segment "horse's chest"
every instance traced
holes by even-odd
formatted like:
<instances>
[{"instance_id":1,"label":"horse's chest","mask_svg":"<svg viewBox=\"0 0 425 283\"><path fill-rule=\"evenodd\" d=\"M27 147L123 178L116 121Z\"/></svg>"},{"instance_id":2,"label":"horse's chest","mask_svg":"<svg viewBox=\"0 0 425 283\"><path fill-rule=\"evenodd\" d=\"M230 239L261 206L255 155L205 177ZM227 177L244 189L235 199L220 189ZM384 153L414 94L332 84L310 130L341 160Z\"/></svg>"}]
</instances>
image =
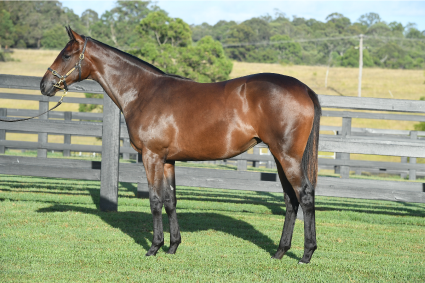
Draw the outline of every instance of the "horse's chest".
<instances>
[{"instance_id":1,"label":"horse's chest","mask_svg":"<svg viewBox=\"0 0 425 283\"><path fill-rule=\"evenodd\" d=\"M175 136L176 130L171 127L169 127L169 123L153 121L149 123L145 123L132 121L127 121L129 135L131 140L134 145L138 148L146 147L152 150L156 148L161 148L168 147L171 141L173 136Z\"/></svg>"}]
</instances>

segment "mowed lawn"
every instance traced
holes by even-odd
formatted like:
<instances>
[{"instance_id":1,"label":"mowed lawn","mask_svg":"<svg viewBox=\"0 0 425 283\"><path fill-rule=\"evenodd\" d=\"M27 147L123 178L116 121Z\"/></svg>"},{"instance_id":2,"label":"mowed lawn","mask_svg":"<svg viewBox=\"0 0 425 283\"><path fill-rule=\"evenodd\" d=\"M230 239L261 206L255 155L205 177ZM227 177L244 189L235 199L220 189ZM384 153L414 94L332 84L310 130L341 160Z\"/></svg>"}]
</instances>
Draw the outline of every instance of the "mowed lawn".
<instances>
[{"instance_id":1,"label":"mowed lawn","mask_svg":"<svg viewBox=\"0 0 425 283\"><path fill-rule=\"evenodd\" d=\"M169 245L168 221L164 212L165 247L158 252L157 256L148 258L144 256L150 245L152 234L152 220L148 200L135 198L136 184L121 183L119 194L119 212L101 212L98 208L100 182L0 175L0 282L58 282L62 281L79 282L224 282L280 281L311 282L317 281L340 282L387 281L398 282L423 282L425 275L425 204L322 197L317 197L317 227L318 249L309 265L297 265L303 253L303 222L297 219L292 248L282 260L274 260L270 258L277 248L281 233L285 210L282 194L278 194L185 187L178 187L178 216L182 234L182 242L175 256L164 253Z\"/></svg>"}]
</instances>

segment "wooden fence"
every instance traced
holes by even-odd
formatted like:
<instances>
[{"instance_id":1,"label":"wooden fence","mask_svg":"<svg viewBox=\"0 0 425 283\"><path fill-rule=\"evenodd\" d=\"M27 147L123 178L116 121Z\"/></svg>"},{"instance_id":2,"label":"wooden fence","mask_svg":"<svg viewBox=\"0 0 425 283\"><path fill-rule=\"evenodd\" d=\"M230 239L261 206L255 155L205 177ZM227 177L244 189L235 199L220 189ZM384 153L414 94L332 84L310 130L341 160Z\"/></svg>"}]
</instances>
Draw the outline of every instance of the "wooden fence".
<instances>
[{"instance_id":1,"label":"wooden fence","mask_svg":"<svg viewBox=\"0 0 425 283\"><path fill-rule=\"evenodd\" d=\"M143 166L140 162L132 163L119 163L119 153L126 154L136 153L130 146L120 146L120 139L128 142L128 132L118 109L106 94L104 99L76 98L66 97L63 102L71 103L103 104L104 114L53 112L29 121L13 123L0 123L0 151L5 148L38 149L38 158L0 155L0 174L23 175L92 180L101 180L101 192L100 206L102 210L117 210L117 198L118 182L138 183L138 197L147 197L147 185ZM337 166L342 178L319 177L316 195L416 202L425 202L425 185L418 182L379 181L348 178L350 169L383 168L400 172L409 172L409 177L414 178L416 172L425 170L425 165L415 163L417 157L425 158L425 143L422 138L423 132L413 132L351 128L352 118L382 119L416 121L425 121L425 101L417 101L330 96L320 95L324 116L333 117L342 117L342 127L321 126L322 131L334 131L339 134L320 134L319 150L326 152L337 152L336 159L319 158L320 166ZM267 162L269 168L274 161L271 155L258 155L260 146L255 148L254 154L244 153L231 159L237 161L238 171L183 167L176 167L176 177L178 185L273 192L283 192L276 173L246 172L247 162ZM6 75L0 75L0 88L25 89L38 90L41 78ZM71 151L102 152L102 162L66 159L47 158L47 150L63 151L66 156ZM39 100L39 110L32 110L33 114L47 110L49 102L57 102L59 97L52 97L17 94L4 92L0 94L0 98L9 99ZM409 163L350 160L350 153L398 156L411 159ZM70 92L103 93L103 89L94 81L85 81L70 86ZM5 131L38 133L38 142L10 141L5 139ZM70 144L70 135L102 137L102 146ZM9 109L0 111L0 116L20 116L33 115L27 110L16 110ZM65 143L57 144L47 142L47 133L65 135ZM327 108L358 110L369 110L391 112L401 112L408 114L388 113L379 113L327 110ZM71 119L103 121L97 122L74 121Z\"/></svg>"}]
</instances>

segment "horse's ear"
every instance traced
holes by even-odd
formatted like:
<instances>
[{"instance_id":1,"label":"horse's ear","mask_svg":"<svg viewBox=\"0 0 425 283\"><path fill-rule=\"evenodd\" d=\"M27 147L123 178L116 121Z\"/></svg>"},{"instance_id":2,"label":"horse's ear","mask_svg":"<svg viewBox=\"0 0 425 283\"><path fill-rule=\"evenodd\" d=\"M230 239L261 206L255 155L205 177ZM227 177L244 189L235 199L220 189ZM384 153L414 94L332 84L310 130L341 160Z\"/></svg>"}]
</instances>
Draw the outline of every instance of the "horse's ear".
<instances>
[{"instance_id":1,"label":"horse's ear","mask_svg":"<svg viewBox=\"0 0 425 283\"><path fill-rule=\"evenodd\" d=\"M84 39L77 33L70 28L69 27L70 32L72 35L73 39L80 42L84 42Z\"/></svg>"},{"instance_id":2,"label":"horse's ear","mask_svg":"<svg viewBox=\"0 0 425 283\"><path fill-rule=\"evenodd\" d=\"M72 31L70 27L71 26L65 26L67 33L69 37L70 41L75 39L72 33Z\"/></svg>"}]
</instances>

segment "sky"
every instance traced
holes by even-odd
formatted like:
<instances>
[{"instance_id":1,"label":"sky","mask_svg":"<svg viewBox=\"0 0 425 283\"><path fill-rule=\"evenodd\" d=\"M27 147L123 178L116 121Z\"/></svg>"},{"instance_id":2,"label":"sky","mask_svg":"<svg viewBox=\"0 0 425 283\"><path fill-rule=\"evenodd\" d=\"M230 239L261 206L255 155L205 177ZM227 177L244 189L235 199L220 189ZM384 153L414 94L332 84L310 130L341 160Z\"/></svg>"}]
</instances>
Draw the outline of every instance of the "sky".
<instances>
[{"instance_id":1,"label":"sky","mask_svg":"<svg viewBox=\"0 0 425 283\"><path fill-rule=\"evenodd\" d=\"M241 22L250 18L262 16L268 14L274 17L275 13L274 9L278 9L291 19L294 16L308 18L312 18L324 22L327 16L332 13L336 12L340 13L349 18L353 22L357 21L361 15L371 12L378 13L383 21L390 22L394 21L401 22L404 26L410 23L417 23L416 27L421 31L425 30L425 1L347 1L343 0L337 1L255 1L243 0L212 1L194 0L190 1L174 0L160 0L155 3L164 10L168 12L171 17L175 18L177 17L182 19L189 24L199 24L206 22L212 25L222 20ZM100 15L107 10L111 10L115 6L115 1L98 1L92 0L78 1L60 1L64 6L72 9L77 14L81 16L82 12L88 9L94 10Z\"/></svg>"}]
</instances>

